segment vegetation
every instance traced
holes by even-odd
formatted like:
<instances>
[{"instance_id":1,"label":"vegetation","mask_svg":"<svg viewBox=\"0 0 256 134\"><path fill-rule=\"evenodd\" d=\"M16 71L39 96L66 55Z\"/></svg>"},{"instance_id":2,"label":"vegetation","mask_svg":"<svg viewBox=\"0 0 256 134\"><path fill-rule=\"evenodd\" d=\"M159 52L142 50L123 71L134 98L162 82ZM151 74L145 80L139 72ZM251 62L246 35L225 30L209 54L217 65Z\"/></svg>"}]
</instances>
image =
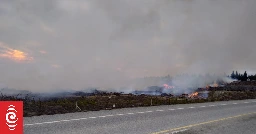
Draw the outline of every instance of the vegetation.
<instances>
[{"instance_id":1,"label":"vegetation","mask_svg":"<svg viewBox=\"0 0 256 134\"><path fill-rule=\"evenodd\" d=\"M97 95L84 97L84 96L80 97L60 98L51 99L47 100L34 100L29 97L23 99L19 99L13 96L1 96L0 100L18 100L24 102L24 116L35 116L44 115L61 114L73 112L84 112L88 111L107 110L115 109L120 108L135 107L139 107L163 105L188 104L186 103L199 103L217 101L237 100L246 99L256 99L256 91L210 91L207 98L203 98L199 97L195 98L189 98L182 96L159 96L141 95L123 94L115 95L111 94L107 95ZM80 109L76 109L76 101L78 105Z\"/></svg>"},{"instance_id":2,"label":"vegetation","mask_svg":"<svg viewBox=\"0 0 256 134\"><path fill-rule=\"evenodd\" d=\"M207 90L207 95L200 96L200 94L195 97L189 97L188 95L184 94L177 96L171 94L153 95L148 95L140 94L142 95L129 94L125 94L117 92L104 92L96 90L92 93L76 92L71 96L64 96L56 98L51 97L47 98L36 98L31 92L26 92L26 95L21 95L19 94L15 96L11 95L9 96L1 93L0 101L23 101L24 105L24 116L35 116L44 115L61 114L75 112L81 112L103 110L108 110L120 108L141 107L163 105L188 104L186 103L199 103L217 101L239 100L246 99L256 99L256 81L238 81L230 83L224 86L205 88L199 88L198 92L202 92ZM251 76L247 76L246 72L242 75L236 72L235 74L234 71L231 75L232 78L238 78L244 80L248 77L253 77ZM64 93L68 95L68 93Z\"/></svg>"},{"instance_id":3,"label":"vegetation","mask_svg":"<svg viewBox=\"0 0 256 134\"><path fill-rule=\"evenodd\" d=\"M256 74L254 75L248 75L246 71L245 70L244 74L241 74L236 71L236 73L234 70L230 76L231 78L236 79L242 81L247 81L248 77L250 80L256 80Z\"/></svg>"}]
</instances>

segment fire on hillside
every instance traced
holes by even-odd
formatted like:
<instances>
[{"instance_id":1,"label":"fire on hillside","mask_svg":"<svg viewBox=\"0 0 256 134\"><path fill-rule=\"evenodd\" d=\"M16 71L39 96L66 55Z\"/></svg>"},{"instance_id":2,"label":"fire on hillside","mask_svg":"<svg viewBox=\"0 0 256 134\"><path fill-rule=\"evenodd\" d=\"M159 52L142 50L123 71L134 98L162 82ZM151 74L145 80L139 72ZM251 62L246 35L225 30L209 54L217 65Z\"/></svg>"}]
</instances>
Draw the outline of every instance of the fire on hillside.
<instances>
[{"instance_id":1,"label":"fire on hillside","mask_svg":"<svg viewBox=\"0 0 256 134\"><path fill-rule=\"evenodd\" d=\"M218 84L216 83L212 83L214 84L207 85L206 87L202 88L188 88L168 85L169 84L163 84L163 86L152 86L148 87L143 90L137 90L133 92L133 94L138 95L157 95L175 97L179 97L192 99L201 98L207 98L208 96L209 89L213 87L218 87ZM178 91L180 92L177 92Z\"/></svg>"}]
</instances>

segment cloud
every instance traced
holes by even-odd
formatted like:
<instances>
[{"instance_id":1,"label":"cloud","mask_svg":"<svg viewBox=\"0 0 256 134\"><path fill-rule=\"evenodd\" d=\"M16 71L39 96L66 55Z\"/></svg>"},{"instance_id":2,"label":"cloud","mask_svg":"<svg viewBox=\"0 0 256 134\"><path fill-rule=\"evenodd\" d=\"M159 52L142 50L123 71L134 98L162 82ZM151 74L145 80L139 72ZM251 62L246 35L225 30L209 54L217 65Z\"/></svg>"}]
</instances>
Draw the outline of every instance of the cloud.
<instances>
[{"instance_id":1,"label":"cloud","mask_svg":"<svg viewBox=\"0 0 256 134\"><path fill-rule=\"evenodd\" d=\"M148 76L162 76L170 74L172 76L183 73L201 74L210 73L229 73L233 70L247 70L254 73L256 69L255 59L256 39L256 18L255 0L232 1L226 0L189 0L183 1L163 0L159 1L155 0L110 0L106 1L98 0L46 0L42 1L26 0L18 1L2 0L0 7L0 41L4 42L8 48L1 47L0 73L1 75L0 82L10 87L38 91L56 89L83 89L90 86L103 87L116 87L125 85L132 78ZM17 66L13 63L15 55L21 58L25 58L33 57L35 60L29 64L24 64Z\"/></svg>"},{"instance_id":2,"label":"cloud","mask_svg":"<svg viewBox=\"0 0 256 134\"><path fill-rule=\"evenodd\" d=\"M20 50L18 50L10 48L2 43L0 41L0 58L4 58L18 62L28 62L33 60L33 57L30 56L26 53Z\"/></svg>"},{"instance_id":3,"label":"cloud","mask_svg":"<svg viewBox=\"0 0 256 134\"><path fill-rule=\"evenodd\" d=\"M41 22L40 26L43 31L48 34L53 35L55 34L55 32L53 28L51 28L45 24Z\"/></svg>"},{"instance_id":4,"label":"cloud","mask_svg":"<svg viewBox=\"0 0 256 134\"><path fill-rule=\"evenodd\" d=\"M62 67L60 65L56 64L55 64L50 65L54 68L57 68L55 69Z\"/></svg>"},{"instance_id":5,"label":"cloud","mask_svg":"<svg viewBox=\"0 0 256 134\"><path fill-rule=\"evenodd\" d=\"M90 5L88 1L72 0L73 1L67 0L59 0L58 3L58 5L62 10L70 12L86 11L88 11L90 9Z\"/></svg>"},{"instance_id":6,"label":"cloud","mask_svg":"<svg viewBox=\"0 0 256 134\"><path fill-rule=\"evenodd\" d=\"M43 50L38 51L42 54L47 54L47 52Z\"/></svg>"}]
</instances>

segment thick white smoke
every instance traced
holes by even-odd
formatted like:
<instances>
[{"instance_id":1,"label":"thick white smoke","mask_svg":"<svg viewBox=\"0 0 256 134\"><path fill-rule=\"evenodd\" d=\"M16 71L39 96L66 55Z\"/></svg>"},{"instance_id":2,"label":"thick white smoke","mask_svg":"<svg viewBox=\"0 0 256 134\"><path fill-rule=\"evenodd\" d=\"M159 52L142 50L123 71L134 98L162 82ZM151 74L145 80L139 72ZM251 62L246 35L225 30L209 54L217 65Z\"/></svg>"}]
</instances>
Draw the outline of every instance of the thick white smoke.
<instances>
[{"instance_id":1,"label":"thick white smoke","mask_svg":"<svg viewBox=\"0 0 256 134\"><path fill-rule=\"evenodd\" d=\"M70 89L75 90L83 90L89 87L111 88L123 90L134 89L142 89L149 86L161 85L168 81L168 77L165 82L149 77L147 81L141 80L130 82L135 78L154 76L164 76L168 74L172 76L184 73L192 73L197 74L230 72L234 70L256 70L255 56L256 43L256 0L39 0L1 0L0 9L0 41L13 50L19 50L34 58L32 62L16 62L9 58L0 56L0 82L8 87L21 90L30 90L36 92ZM186 88L204 86L213 79L207 78L201 82L201 78L193 77L175 77L172 84ZM5 54L1 47L0 55Z\"/></svg>"}]
</instances>

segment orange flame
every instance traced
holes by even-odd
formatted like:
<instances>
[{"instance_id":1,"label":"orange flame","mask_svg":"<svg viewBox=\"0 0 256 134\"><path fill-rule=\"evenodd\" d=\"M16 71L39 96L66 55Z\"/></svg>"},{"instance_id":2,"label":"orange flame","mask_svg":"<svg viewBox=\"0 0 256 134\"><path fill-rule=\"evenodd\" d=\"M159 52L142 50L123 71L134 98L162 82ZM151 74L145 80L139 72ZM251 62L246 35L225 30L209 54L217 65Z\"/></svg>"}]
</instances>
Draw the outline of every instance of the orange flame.
<instances>
[{"instance_id":1,"label":"orange flame","mask_svg":"<svg viewBox=\"0 0 256 134\"><path fill-rule=\"evenodd\" d=\"M196 92L191 94L187 97L191 98L194 98L198 97L198 92Z\"/></svg>"},{"instance_id":2,"label":"orange flame","mask_svg":"<svg viewBox=\"0 0 256 134\"><path fill-rule=\"evenodd\" d=\"M218 87L218 85L219 84L215 83L214 82L213 87Z\"/></svg>"}]
</instances>

